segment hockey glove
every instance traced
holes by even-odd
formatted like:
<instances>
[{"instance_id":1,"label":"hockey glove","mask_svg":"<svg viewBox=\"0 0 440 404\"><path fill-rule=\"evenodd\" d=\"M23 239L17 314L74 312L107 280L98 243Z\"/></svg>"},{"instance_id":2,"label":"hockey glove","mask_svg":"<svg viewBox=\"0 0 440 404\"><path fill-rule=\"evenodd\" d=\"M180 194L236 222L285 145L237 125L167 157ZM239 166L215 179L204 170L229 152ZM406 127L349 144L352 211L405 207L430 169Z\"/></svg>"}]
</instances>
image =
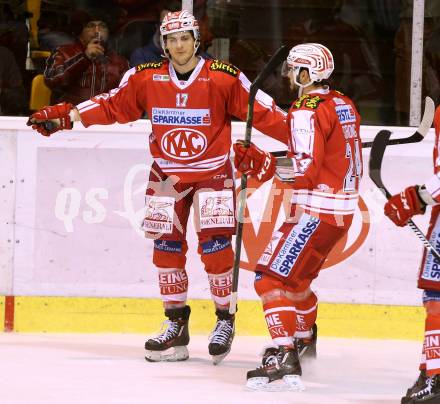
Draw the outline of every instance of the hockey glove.
<instances>
[{"instance_id":1,"label":"hockey glove","mask_svg":"<svg viewBox=\"0 0 440 404\"><path fill-rule=\"evenodd\" d=\"M30 116L27 125L30 126L44 136L48 136L60 130L68 129L72 129L73 125L69 113L73 109L73 105L69 103L62 103L46 107L36 112Z\"/></svg>"},{"instance_id":2,"label":"hockey glove","mask_svg":"<svg viewBox=\"0 0 440 404\"><path fill-rule=\"evenodd\" d=\"M418 214L423 214L425 211L426 205L419 196L418 191L418 186L410 186L400 193L393 196L388 200L384 207L384 212L386 216L398 226L405 226L411 217Z\"/></svg>"},{"instance_id":3,"label":"hockey glove","mask_svg":"<svg viewBox=\"0 0 440 404\"><path fill-rule=\"evenodd\" d=\"M273 177L276 167L276 159L271 154L260 149L252 143L250 143L249 147L246 147L243 141L238 141L233 146L235 155L234 158L234 164L237 170L242 173L247 175L254 176L259 182L264 182Z\"/></svg>"}]
</instances>

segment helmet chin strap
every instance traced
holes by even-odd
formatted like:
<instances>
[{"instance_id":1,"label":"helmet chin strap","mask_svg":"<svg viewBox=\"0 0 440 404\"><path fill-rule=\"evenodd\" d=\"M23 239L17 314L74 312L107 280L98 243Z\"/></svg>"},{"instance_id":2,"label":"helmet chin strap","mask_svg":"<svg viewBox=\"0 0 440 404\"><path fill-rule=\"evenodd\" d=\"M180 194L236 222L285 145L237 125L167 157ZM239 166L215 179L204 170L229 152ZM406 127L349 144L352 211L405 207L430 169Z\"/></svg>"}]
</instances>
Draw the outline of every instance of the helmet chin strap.
<instances>
[{"instance_id":1,"label":"helmet chin strap","mask_svg":"<svg viewBox=\"0 0 440 404\"><path fill-rule=\"evenodd\" d=\"M298 87L298 97L301 97L303 93L304 88L308 87L313 84L315 83L311 80L306 84L301 84L297 79L298 76L296 70L294 70L294 82Z\"/></svg>"}]
</instances>

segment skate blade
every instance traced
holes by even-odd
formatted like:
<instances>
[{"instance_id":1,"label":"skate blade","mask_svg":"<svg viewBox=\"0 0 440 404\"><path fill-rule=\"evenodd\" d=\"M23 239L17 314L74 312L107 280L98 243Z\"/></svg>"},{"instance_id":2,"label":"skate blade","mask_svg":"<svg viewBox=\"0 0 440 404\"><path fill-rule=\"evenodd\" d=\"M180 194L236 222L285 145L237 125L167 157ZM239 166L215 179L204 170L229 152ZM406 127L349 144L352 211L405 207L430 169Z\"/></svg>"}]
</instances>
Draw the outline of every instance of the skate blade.
<instances>
[{"instance_id":1,"label":"skate blade","mask_svg":"<svg viewBox=\"0 0 440 404\"><path fill-rule=\"evenodd\" d=\"M176 347L172 347L166 350L162 351L156 351L146 350L145 359L150 362L163 362L165 361L170 362L183 361L188 359L189 355L188 350L186 346L180 346Z\"/></svg>"},{"instance_id":2,"label":"skate blade","mask_svg":"<svg viewBox=\"0 0 440 404\"><path fill-rule=\"evenodd\" d=\"M280 380L269 383L269 378L265 377L256 377L248 379L246 384L246 388L251 390L262 391L297 391L301 391L305 390L305 388L301 381L300 376L296 375L286 375Z\"/></svg>"},{"instance_id":3,"label":"skate blade","mask_svg":"<svg viewBox=\"0 0 440 404\"><path fill-rule=\"evenodd\" d=\"M212 355L213 365L218 365L230 352L230 350L229 350L223 354L219 355Z\"/></svg>"}]
</instances>

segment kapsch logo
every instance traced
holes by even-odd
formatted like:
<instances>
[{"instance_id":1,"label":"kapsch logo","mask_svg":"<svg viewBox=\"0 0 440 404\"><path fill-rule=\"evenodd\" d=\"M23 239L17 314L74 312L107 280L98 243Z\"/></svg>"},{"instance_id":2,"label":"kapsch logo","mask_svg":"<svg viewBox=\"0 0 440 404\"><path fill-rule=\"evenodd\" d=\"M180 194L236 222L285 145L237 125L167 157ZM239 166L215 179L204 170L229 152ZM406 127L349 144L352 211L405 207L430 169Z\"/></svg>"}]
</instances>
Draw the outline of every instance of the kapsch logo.
<instances>
[{"instance_id":1,"label":"kapsch logo","mask_svg":"<svg viewBox=\"0 0 440 404\"><path fill-rule=\"evenodd\" d=\"M164 153L171 158L183 160L188 160L196 158L202 155L206 151L207 145L207 138L203 133L194 129L184 128L176 128L178 129L173 129L165 133L161 141L161 146Z\"/></svg>"},{"instance_id":2,"label":"kapsch logo","mask_svg":"<svg viewBox=\"0 0 440 404\"><path fill-rule=\"evenodd\" d=\"M247 261L240 261L240 268L254 271L258 263L266 264L270 258L272 250L269 245L273 246L274 241L278 244L277 236L275 224L279 216L284 214L285 207L290 205L291 189L288 184L274 179L271 187L270 197L266 199L265 205L262 205L259 213L262 214L263 220L259 223L255 218L251 216L248 207L245 208L245 215L243 229L243 245L246 252ZM367 206L363 200L359 198L358 208L356 211L352 225L347 235L338 242L328 256L323 266L323 269L332 267L342 262L356 252L363 244L368 234L370 225L370 218ZM254 192L262 185L252 178L248 178L248 189L255 191L246 193L250 201ZM236 190L239 192L240 188Z\"/></svg>"}]
</instances>

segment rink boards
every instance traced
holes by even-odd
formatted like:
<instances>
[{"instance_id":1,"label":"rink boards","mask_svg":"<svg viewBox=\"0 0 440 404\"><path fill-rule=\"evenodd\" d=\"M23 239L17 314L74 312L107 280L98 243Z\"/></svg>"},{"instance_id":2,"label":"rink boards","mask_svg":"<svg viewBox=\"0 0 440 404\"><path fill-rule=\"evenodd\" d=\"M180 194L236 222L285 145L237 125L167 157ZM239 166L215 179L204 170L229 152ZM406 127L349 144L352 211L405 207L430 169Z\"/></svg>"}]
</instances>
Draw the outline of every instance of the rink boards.
<instances>
[{"instance_id":1,"label":"rink boards","mask_svg":"<svg viewBox=\"0 0 440 404\"><path fill-rule=\"evenodd\" d=\"M0 121L0 246L0 296L15 296L13 320L16 331L109 331L144 332L155 331L162 316L155 272L151 265L152 243L144 238L138 227L143 215L144 189L151 158L147 151L149 121L84 129L78 124L74 131L57 134L48 139L31 132L25 125L25 119L3 117ZM320 322L326 335L351 335L372 337L387 334L390 322L396 325L399 334L406 338L418 338L424 316L420 308L420 292L415 287L417 271L422 249L418 239L407 229L398 229L382 216L383 197L377 193L366 172L369 149L364 150L364 179L361 190L362 200L349 236L330 257L330 261L314 285L321 299ZM252 268L277 225L283 221L283 190L269 182L254 190L249 198L249 221L246 225L239 287L240 305L239 333L251 336L265 331L259 302L252 286ZM392 193L410 184L421 183L431 174L433 137L432 132L421 144L389 147L385 156L383 178ZM190 284L189 297L197 300L193 302L192 328L205 332L212 327L212 305L209 300L208 283L197 254L195 234L190 223L189 236L188 272ZM256 143L268 150L282 150L282 145L254 132L253 137ZM370 140L381 127L362 127L361 134L364 140ZM396 137L409 136L414 130L410 128L390 128ZM235 139L243 137L245 124L233 123L233 135ZM0 301L0 322L4 323L5 303L3 297ZM415 219L422 228L426 228L428 215ZM358 323L354 332L343 328L351 322ZM276 221L265 221L268 212L275 213Z\"/></svg>"}]
</instances>

